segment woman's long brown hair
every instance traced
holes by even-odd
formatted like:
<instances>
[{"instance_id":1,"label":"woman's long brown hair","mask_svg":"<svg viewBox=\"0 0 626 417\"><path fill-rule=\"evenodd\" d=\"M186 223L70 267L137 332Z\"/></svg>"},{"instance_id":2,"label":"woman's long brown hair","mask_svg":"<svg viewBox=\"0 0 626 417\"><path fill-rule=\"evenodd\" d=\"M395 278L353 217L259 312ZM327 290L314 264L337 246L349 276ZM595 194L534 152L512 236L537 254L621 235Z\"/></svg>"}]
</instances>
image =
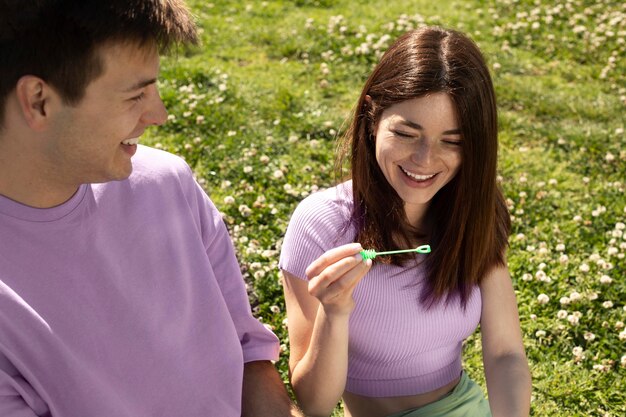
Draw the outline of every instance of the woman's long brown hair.
<instances>
[{"instance_id":1,"label":"woman's long brown hair","mask_svg":"<svg viewBox=\"0 0 626 417\"><path fill-rule=\"evenodd\" d=\"M336 167L340 174L346 160L350 160L354 203L352 220L358 232L356 240L365 247L379 250L404 249L417 241L427 241L434 250L426 257L425 265L428 284L421 300L428 305L458 293L464 306L473 287L479 283L492 267L504 264L510 226L510 219L503 196L496 182L497 156L497 114L494 88L484 58L475 43L461 33L436 27L425 27L404 34L385 53L365 84L348 131L340 143ZM385 178L375 158L375 129L383 111L397 103L439 92L447 93L453 101L462 138L462 163L457 175L435 195L426 213L427 230L417 230L410 225L404 211L404 203ZM381 262L401 264L408 261L409 257L381 259Z\"/></svg>"}]
</instances>

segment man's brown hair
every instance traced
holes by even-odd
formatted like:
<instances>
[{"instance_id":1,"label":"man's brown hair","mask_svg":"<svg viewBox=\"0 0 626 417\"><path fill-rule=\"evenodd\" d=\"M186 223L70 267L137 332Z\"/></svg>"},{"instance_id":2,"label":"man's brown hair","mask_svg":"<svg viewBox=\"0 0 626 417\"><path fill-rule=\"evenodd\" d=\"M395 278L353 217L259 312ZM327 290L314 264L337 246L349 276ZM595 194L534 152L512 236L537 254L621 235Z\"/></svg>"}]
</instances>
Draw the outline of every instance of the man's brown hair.
<instances>
[{"instance_id":1,"label":"man's brown hair","mask_svg":"<svg viewBox=\"0 0 626 417\"><path fill-rule=\"evenodd\" d=\"M82 99L87 85L103 72L101 58L97 52L99 47L108 42L136 42L140 44L155 43L162 52L174 45L198 42L196 28L191 15L184 3L180 0L0 0L0 128L3 122L6 99L20 78L26 74L40 77L56 89L67 104L76 104Z\"/></svg>"}]
</instances>

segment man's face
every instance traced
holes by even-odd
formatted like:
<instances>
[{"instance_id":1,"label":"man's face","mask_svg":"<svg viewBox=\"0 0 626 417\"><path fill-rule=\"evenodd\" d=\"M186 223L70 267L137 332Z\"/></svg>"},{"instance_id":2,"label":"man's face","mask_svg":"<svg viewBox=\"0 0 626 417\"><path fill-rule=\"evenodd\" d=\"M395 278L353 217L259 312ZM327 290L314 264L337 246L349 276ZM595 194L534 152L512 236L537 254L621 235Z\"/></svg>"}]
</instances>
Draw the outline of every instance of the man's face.
<instances>
[{"instance_id":1,"label":"man's face","mask_svg":"<svg viewBox=\"0 0 626 417\"><path fill-rule=\"evenodd\" d=\"M156 80L159 70L159 57L156 47L141 47L133 43L116 43L100 47L100 53L104 70L102 74L88 85L84 96L78 105L62 105L51 126L49 139L46 143L45 152L48 159L52 164L58 181L68 184L95 183L126 179L132 171L131 158L137 150L137 140L148 126L161 124L166 120L167 114L156 87Z\"/></svg>"}]
</instances>

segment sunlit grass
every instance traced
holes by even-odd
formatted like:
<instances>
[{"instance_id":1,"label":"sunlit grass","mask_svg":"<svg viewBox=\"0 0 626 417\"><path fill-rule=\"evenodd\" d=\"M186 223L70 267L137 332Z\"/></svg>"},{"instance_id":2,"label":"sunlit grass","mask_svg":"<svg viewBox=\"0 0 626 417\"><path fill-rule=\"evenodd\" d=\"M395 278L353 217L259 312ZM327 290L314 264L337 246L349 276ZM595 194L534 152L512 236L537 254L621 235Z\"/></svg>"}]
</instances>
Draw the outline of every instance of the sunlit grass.
<instances>
[{"instance_id":1,"label":"sunlit grass","mask_svg":"<svg viewBox=\"0 0 626 417\"><path fill-rule=\"evenodd\" d=\"M287 381L288 344L283 301L277 267L282 236L295 205L308 194L333 183L332 167L335 139L346 126L345 121L373 64L393 39L404 31L422 24L437 24L466 31L482 47L493 73L500 108L500 174L513 222L508 260L518 298L521 322L533 377L533 416L622 416L626 411L626 260L626 196L626 143L624 120L626 109L626 7L623 2L570 0L562 2L515 0L496 2L468 1L358 1L320 0L223 2L190 1L202 30L203 46L163 60L160 88L171 115L167 125L149 132L149 142L187 158L201 183L223 213L236 246L255 314L281 337L283 355L277 365ZM478 332L466 342L465 361L469 374L484 386Z\"/></svg>"}]
</instances>

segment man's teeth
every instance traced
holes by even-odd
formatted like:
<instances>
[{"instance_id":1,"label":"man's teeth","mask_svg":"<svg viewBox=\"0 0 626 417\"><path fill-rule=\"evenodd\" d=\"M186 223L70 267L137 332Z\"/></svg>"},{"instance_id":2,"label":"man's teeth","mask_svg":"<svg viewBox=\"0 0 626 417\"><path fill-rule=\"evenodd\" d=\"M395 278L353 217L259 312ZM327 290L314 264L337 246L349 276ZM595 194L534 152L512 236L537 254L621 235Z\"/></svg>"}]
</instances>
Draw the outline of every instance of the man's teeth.
<instances>
[{"instance_id":1,"label":"man's teeth","mask_svg":"<svg viewBox=\"0 0 626 417\"><path fill-rule=\"evenodd\" d=\"M402 171L410 177L418 181L424 181L429 179L435 176L437 174L424 175L420 175L412 173L402 168Z\"/></svg>"},{"instance_id":2,"label":"man's teeth","mask_svg":"<svg viewBox=\"0 0 626 417\"><path fill-rule=\"evenodd\" d=\"M139 138L129 138L131 139L127 139L123 141L122 140L122 144L127 145L137 145L139 141Z\"/></svg>"}]
</instances>

